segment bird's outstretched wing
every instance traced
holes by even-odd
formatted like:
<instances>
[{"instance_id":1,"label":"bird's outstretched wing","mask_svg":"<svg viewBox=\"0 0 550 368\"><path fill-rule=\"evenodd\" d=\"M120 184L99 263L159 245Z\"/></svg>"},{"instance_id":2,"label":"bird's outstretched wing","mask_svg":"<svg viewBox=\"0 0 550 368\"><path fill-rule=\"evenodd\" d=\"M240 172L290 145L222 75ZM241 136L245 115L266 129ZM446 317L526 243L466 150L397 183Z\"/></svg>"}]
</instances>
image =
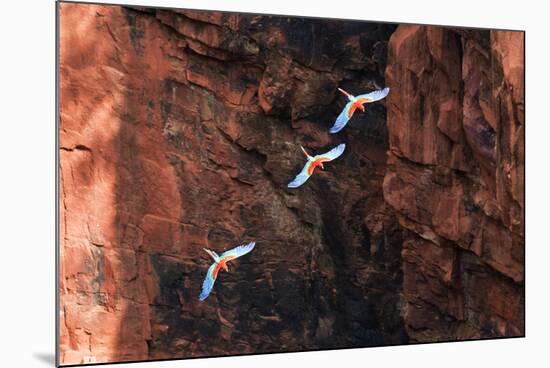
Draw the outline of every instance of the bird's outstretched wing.
<instances>
[{"instance_id":1,"label":"bird's outstretched wing","mask_svg":"<svg viewBox=\"0 0 550 368\"><path fill-rule=\"evenodd\" d=\"M221 259L225 259L227 258L234 259L244 255L250 252L254 249L255 245L255 242L251 242L249 243L244 245L240 245L233 248L221 254Z\"/></svg>"},{"instance_id":2,"label":"bird's outstretched wing","mask_svg":"<svg viewBox=\"0 0 550 368\"><path fill-rule=\"evenodd\" d=\"M310 169L312 163L313 162L308 160L304 167L301 171L287 186L290 188L296 188L300 186L306 182L309 178L311 176Z\"/></svg>"},{"instance_id":3,"label":"bird's outstretched wing","mask_svg":"<svg viewBox=\"0 0 550 368\"><path fill-rule=\"evenodd\" d=\"M343 143L337 146L329 151L327 153L316 156L315 159L321 159L326 162L327 161L331 161L337 158L342 155L345 149L346 145Z\"/></svg>"},{"instance_id":4,"label":"bird's outstretched wing","mask_svg":"<svg viewBox=\"0 0 550 368\"><path fill-rule=\"evenodd\" d=\"M217 264L215 261L209 268L207 272L206 276L203 282L202 289L199 297L200 301L202 301L206 299L209 295L214 285L215 281L217 277L217 272L215 272L215 271Z\"/></svg>"},{"instance_id":5,"label":"bird's outstretched wing","mask_svg":"<svg viewBox=\"0 0 550 368\"><path fill-rule=\"evenodd\" d=\"M219 257L216 252L205 248L202 249L206 252L213 258L214 262L218 262L219 261Z\"/></svg>"},{"instance_id":6,"label":"bird's outstretched wing","mask_svg":"<svg viewBox=\"0 0 550 368\"><path fill-rule=\"evenodd\" d=\"M381 90L379 90L373 91L369 93L357 96L356 97L357 101L362 104L367 103L375 102L384 98L389 94L390 89L387 87Z\"/></svg>"},{"instance_id":7,"label":"bird's outstretched wing","mask_svg":"<svg viewBox=\"0 0 550 368\"><path fill-rule=\"evenodd\" d=\"M345 106L344 108L337 118L334 124L330 129L329 132L334 134L338 132L343 129L349 120L352 116L356 108L356 107L352 102L348 102Z\"/></svg>"}]
</instances>

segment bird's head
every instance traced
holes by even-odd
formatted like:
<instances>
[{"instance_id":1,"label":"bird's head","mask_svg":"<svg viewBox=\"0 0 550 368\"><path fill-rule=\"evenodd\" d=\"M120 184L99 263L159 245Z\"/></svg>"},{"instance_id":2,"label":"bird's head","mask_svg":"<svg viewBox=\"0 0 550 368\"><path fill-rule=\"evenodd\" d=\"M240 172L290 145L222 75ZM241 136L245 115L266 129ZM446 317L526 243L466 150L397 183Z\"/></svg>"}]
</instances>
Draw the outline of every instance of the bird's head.
<instances>
[{"instance_id":1,"label":"bird's head","mask_svg":"<svg viewBox=\"0 0 550 368\"><path fill-rule=\"evenodd\" d=\"M301 146L300 147L301 149L304 154L308 160L311 158L311 157L305 149Z\"/></svg>"},{"instance_id":2,"label":"bird's head","mask_svg":"<svg viewBox=\"0 0 550 368\"><path fill-rule=\"evenodd\" d=\"M340 88L338 88L339 91L347 97L348 97L352 96L347 92L344 90Z\"/></svg>"}]
</instances>

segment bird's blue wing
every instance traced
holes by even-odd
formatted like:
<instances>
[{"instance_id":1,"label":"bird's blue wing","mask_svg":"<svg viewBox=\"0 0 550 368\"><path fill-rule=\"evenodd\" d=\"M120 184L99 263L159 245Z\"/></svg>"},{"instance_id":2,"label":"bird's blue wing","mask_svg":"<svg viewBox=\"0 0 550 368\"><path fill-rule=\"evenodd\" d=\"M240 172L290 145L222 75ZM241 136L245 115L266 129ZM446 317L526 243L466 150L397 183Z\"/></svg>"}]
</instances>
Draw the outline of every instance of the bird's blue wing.
<instances>
[{"instance_id":1,"label":"bird's blue wing","mask_svg":"<svg viewBox=\"0 0 550 368\"><path fill-rule=\"evenodd\" d=\"M255 242L251 242L249 243L244 245L240 245L221 254L221 259L223 259L229 257L233 259L237 258L250 252L254 249L255 245Z\"/></svg>"},{"instance_id":2,"label":"bird's blue wing","mask_svg":"<svg viewBox=\"0 0 550 368\"><path fill-rule=\"evenodd\" d=\"M290 188L296 188L300 186L306 182L309 178L311 176L310 171L310 167L312 163L312 161L308 161L305 165L301 172L287 185Z\"/></svg>"},{"instance_id":3,"label":"bird's blue wing","mask_svg":"<svg viewBox=\"0 0 550 368\"><path fill-rule=\"evenodd\" d=\"M217 276L217 272L215 275L214 271L217 265L217 263L213 263L209 268L207 272L206 276L203 282L202 289L199 297L200 301L202 301L206 299L209 295L214 285Z\"/></svg>"},{"instance_id":4,"label":"bird's blue wing","mask_svg":"<svg viewBox=\"0 0 550 368\"><path fill-rule=\"evenodd\" d=\"M373 91L369 93L357 96L356 99L361 103L368 103L380 100L386 97L389 93L390 89L387 87L381 90L379 90Z\"/></svg>"},{"instance_id":5,"label":"bird's blue wing","mask_svg":"<svg viewBox=\"0 0 550 368\"><path fill-rule=\"evenodd\" d=\"M337 158L341 155L342 155L345 149L346 145L343 143L337 146L326 153L315 157L316 159L321 158L327 159L327 161L331 161Z\"/></svg>"},{"instance_id":6,"label":"bird's blue wing","mask_svg":"<svg viewBox=\"0 0 550 368\"><path fill-rule=\"evenodd\" d=\"M353 104L352 102L348 102L345 106L344 108L337 118L334 124L329 130L329 132L333 134L338 132L343 129L353 114L353 113L355 109L352 109Z\"/></svg>"}]
</instances>

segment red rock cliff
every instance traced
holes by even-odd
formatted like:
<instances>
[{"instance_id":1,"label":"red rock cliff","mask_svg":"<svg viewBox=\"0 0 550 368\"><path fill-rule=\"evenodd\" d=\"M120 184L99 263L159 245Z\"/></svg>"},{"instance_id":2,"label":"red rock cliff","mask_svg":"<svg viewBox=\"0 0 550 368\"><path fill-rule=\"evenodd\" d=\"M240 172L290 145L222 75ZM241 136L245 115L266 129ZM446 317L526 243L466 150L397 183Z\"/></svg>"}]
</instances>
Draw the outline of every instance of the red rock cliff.
<instances>
[{"instance_id":1,"label":"red rock cliff","mask_svg":"<svg viewBox=\"0 0 550 368\"><path fill-rule=\"evenodd\" d=\"M386 82L394 88L388 99L387 119L389 138L388 168L384 181L384 199L396 212L401 226L406 229L403 246L403 293L406 303L403 313L408 334L414 341L426 341L523 335L524 331L523 319L524 231L524 131L523 61L524 39L521 32L462 30L458 31L440 27L400 26L390 38Z\"/></svg>"},{"instance_id":2,"label":"red rock cliff","mask_svg":"<svg viewBox=\"0 0 550 368\"><path fill-rule=\"evenodd\" d=\"M382 191L387 145L384 103L375 105L337 136L328 135L328 128L346 101L336 90L339 85L357 92L383 86L388 39L395 27L391 25L276 17L65 4L60 11L61 193L61 362L69 363L154 359L405 343L407 338L400 312L401 271L401 230L392 210L384 203ZM210 260L203 247L219 250L250 240L257 241L256 249L219 278L213 293L204 303L197 299ZM285 188L304 163L299 144L319 153L343 141L351 148L333 165L329 165L298 191Z\"/></svg>"},{"instance_id":3,"label":"red rock cliff","mask_svg":"<svg viewBox=\"0 0 550 368\"><path fill-rule=\"evenodd\" d=\"M60 283L60 359L62 364L156 359L389 344L459 338L523 334L523 200L522 39L513 33L453 32L447 29L388 25L263 16L161 10L63 3L60 7ZM197 299L209 260L203 246L219 251L252 239L258 243L253 253L240 260L217 280L215 290L205 303ZM358 92L387 85L393 88L389 98L355 117L342 134L328 135L328 129L345 102L336 87ZM285 188L304 163L299 144L318 152L345 141L349 145L344 155L297 190Z\"/></svg>"}]
</instances>

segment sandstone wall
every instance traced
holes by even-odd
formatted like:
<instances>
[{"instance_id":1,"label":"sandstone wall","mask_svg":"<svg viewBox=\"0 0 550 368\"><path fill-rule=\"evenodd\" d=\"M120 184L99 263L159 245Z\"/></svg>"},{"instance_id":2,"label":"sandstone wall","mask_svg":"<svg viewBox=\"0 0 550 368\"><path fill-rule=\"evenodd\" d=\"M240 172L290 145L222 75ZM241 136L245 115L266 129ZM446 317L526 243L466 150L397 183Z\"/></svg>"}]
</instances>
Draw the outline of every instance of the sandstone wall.
<instances>
[{"instance_id":1,"label":"sandstone wall","mask_svg":"<svg viewBox=\"0 0 550 368\"><path fill-rule=\"evenodd\" d=\"M60 361L64 364L155 359L315 349L523 335L524 181L523 34L336 21L61 3L60 8L60 252ZM203 247L219 251L255 239L257 248L221 274L210 297L202 304L197 297L210 260ZM328 130L346 101L335 89L339 86L356 93L388 85L392 90L387 99L356 115L341 134L329 135ZM285 188L304 163L300 143L316 154L342 142L347 144L345 155L318 172L299 190Z\"/></svg>"},{"instance_id":2,"label":"sandstone wall","mask_svg":"<svg viewBox=\"0 0 550 368\"><path fill-rule=\"evenodd\" d=\"M335 89L340 86L357 92L383 86L388 39L395 27L361 22L330 22L262 16L143 9L64 3L60 5L61 50L60 121L61 296L60 300L61 362L65 364L170 358L404 343L408 341L401 315L401 229L393 212L384 202L382 188L388 146L384 102L372 107L337 136L328 135L328 129L346 101ZM202 304L197 297L210 260L203 247L218 251L254 239L258 247L220 276L210 297ZM302 189L290 190L285 187L305 163L299 144L317 153L344 141L349 147L343 156L317 173Z\"/></svg>"},{"instance_id":3,"label":"sandstone wall","mask_svg":"<svg viewBox=\"0 0 550 368\"><path fill-rule=\"evenodd\" d=\"M396 212L402 227L406 229L403 246L403 294L406 301L404 316L408 334L413 341L429 341L524 335L524 299L524 71L523 66L524 38L521 32L458 30L444 28L402 25L390 38L386 80L388 85L395 86L387 101L389 142L388 169L384 181L384 199Z\"/></svg>"}]
</instances>

